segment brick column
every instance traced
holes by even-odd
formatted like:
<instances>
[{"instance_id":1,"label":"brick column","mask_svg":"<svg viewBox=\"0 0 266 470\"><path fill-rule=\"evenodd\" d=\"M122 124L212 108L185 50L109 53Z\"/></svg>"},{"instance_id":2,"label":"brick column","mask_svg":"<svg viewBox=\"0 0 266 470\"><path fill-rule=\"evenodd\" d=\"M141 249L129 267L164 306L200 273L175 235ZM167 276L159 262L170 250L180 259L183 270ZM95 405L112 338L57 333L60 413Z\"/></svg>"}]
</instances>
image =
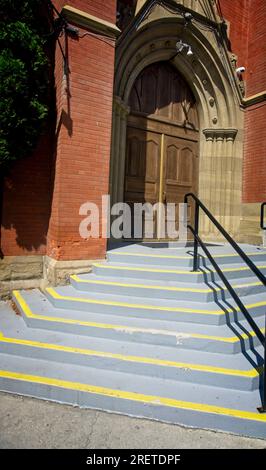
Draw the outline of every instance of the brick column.
<instances>
[{"instance_id":1,"label":"brick column","mask_svg":"<svg viewBox=\"0 0 266 470\"><path fill-rule=\"evenodd\" d=\"M79 29L79 37L63 36L59 38L67 59L66 65L59 47L56 52L55 78L57 99L56 153L54 163L54 182L51 215L48 233L45 272L49 280L56 283L71 272L80 272L91 264L91 260L104 258L106 251L106 240L100 236L98 239L82 239L79 233L79 226L84 216L79 215L80 206L87 201L95 203L101 208L102 195L108 194L112 115L115 38L119 31L114 24L107 21L115 18L115 1L109 0L103 10L101 1L69 1L62 11L68 22ZM99 17L93 16L98 12ZM83 6L83 10L76 9Z\"/></svg>"}]
</instances>

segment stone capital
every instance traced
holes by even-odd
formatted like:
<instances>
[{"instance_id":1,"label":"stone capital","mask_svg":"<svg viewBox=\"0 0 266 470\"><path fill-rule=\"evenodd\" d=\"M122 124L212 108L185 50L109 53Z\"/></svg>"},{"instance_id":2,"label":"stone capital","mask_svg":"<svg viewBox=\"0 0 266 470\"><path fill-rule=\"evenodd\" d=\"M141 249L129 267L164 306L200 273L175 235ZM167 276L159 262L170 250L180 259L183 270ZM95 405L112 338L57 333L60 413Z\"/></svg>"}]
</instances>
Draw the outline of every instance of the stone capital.
<instances>
[{"instance_id":1,"label":"stone capital","mask_svg":"<svg viewBox=\"0 0 266 470\"><path fill-rule=\"evenodd\" d=\"M233 128L208 128L210 129L205 129L204 128L203 133L205 136L207 141L234 141L237 134L238 130Z\"/></svg>"}]
</instances>

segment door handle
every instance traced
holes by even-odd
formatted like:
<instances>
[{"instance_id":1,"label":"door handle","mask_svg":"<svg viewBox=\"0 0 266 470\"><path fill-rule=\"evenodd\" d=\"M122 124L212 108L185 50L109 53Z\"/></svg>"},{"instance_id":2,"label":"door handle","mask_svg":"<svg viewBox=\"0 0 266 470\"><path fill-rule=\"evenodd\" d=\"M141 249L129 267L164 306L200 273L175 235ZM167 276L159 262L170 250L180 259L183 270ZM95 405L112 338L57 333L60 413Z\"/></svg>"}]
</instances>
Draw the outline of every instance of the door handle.
<instances>
[{"instance_id":1,"label":"door handle","mask_svg":"<svg viewBox=\"0 0 266 470\"><path fill-rule=\"evenodd\" d=\"M163 202L166 203L166 191L163 191Z\"/></svg>"}]
</instances>

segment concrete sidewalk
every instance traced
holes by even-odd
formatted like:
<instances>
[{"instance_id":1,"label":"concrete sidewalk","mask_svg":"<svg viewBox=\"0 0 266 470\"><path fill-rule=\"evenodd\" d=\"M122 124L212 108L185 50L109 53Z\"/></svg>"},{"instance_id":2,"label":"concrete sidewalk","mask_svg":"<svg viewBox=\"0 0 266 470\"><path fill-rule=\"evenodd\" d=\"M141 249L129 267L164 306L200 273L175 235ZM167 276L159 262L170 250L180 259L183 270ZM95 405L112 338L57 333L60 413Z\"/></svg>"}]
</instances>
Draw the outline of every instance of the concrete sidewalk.
<instances>
[{"instance_id":1,"label":"concrete sidewalk","mask_svg":"<svg viewBox=\"0 0 266 470\"><path fill-rule=\"evenodd\" d=\"M32 448L56 448L101 449L184 449L188 448L201 449L266 449L266 440L251 439L222 433L193 429L151 421L85 409L81 409L49 402L28 398L0 393L0 448Z\"/></svg>"}]
</instances>

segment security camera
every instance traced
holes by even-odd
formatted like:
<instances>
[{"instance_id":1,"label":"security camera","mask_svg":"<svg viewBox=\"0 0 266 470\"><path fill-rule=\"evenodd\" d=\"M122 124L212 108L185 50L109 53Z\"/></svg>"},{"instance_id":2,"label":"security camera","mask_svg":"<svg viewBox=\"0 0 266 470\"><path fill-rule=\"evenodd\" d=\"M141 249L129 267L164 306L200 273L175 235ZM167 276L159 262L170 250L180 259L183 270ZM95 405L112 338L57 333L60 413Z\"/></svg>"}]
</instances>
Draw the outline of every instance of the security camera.
<instances>
[{"instance_id":1,"label":"security camera","mask_svg":"<svg viewBox=\"0 0 266 470\"><path fill-rule=\"evenodd\" d=\"M245 72L246 71L245 67L242 66L238 68L237 67L236 72L237 74L241 74Z\"/></svg>"}]
</instances>

